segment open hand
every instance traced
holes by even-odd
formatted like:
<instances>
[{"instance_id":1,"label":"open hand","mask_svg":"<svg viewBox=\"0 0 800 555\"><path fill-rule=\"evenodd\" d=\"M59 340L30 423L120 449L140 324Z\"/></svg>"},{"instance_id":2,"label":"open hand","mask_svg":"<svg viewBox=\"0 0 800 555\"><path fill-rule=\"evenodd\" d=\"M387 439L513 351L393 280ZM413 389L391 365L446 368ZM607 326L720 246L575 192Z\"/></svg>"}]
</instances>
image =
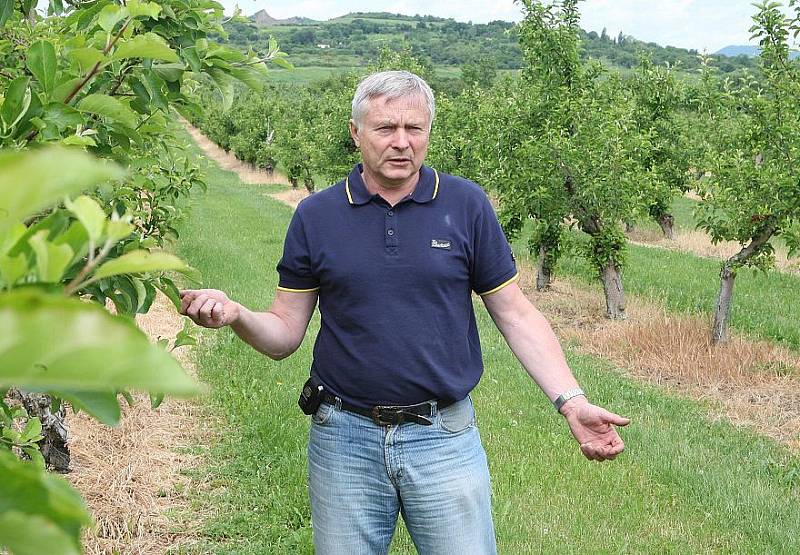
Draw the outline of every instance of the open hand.
<instances>
[{"instance_id":1,"label":"open hand","mask_svg":"<svg viewBox=\"0 0 800 555\"><path fill-rule=\"evenodd\" d=\"M587 459L601 461L613 459L624 450L624 444L614 426L625 426L631 423L629 419L618 415L590 403L582 398L563 407L562 412L567 420L573 435L580 445L581 451Z\"/></svg>"},{"instance_id":2,"label":"open hand","mask_svg":"<svg viewBox=\"0 0 800 555\"><path fill-rule=\"evenodd\" d=\"M187 316L198 325L209 328L219 328L234 322L239 318L241 306L234 301L230 300L224 292L213 289L201 289L197 290L181 290L180 294L182 303L180 313Z\"/></svg>"}]
</instances>

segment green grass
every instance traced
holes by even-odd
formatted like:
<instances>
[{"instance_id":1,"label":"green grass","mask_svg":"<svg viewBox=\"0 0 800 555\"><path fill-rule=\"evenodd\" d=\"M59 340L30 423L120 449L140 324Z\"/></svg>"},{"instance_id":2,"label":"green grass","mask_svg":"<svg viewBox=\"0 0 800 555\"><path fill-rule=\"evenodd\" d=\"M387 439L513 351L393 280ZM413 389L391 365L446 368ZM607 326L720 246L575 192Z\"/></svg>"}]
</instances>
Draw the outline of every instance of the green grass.
<instances>
[{"instance_id":1,"label":"green grass","mask_svg":"<svg viewBox=\"0 0 800 555\"><path fill-rule=\"evenodd\" d=\"M625 292L662 304L672 311L690 314L699 314L709 318L709 329L719 290L719 276L721 261L696 256L690 253L630 244L623 272ZM733 329L753 337L776 341L796 350L800 350L800 276L778 271L762 272L746 268L739 271L735 282L730 323ZM569 250L559 262L556 273L576 276L585 282L596 284L598 304L604 303L603 295L595 271L583 256ZM680 196L673 205L676 231L695 229L692 211L696 201ZM529 261L534 266L533 257L528 253L527 242L531 227L527 226L519 238L512 243L518 257ZM579 232L574 232L569 237L575 246L585 243L589 237ZM644 222L636 225L645 228L660 229L655 222Z\"/></svg>"},{"instance_id":2,"label":"green grass","mask_svg":"<svg viewBox=\"0 0 800 555\"><path fill-rule=\"evenodd\" d=\"M710 319L715 308L719 287L719 274L721 262L677 251L630 245L623 273L625 292L662 304L672 311L706 316ZM796 350L800 349L800 277L776 271L765 273L743 268L736 277L730 322L732 329L753 337L776 341ZM586 282L597 282L596 273L584 258L568 254L559 262L557 273L576 276ZM515 250L522 256L527 256L524 245L515 241ZM598 287L597 303L604 303L601 291Z\"/></svg>"},{"instance_id":3,"label":"green grass","mask_svg":"<svg viewBox=\"0 0 800 555\"><path fill-rule=\"evenodd\" d=\"M704 407L622 378L599 359L569 354L570 363L593 399L633 418L633 425L623 433L629 450L613 463L597 464L582 459L563 422L518 365L482 308L478 313L487 371L474 396L493 477L495 519L500 552L510 554L579 552L598 553L639 553L800 552L800 462L770 441L704 418ZM295 404L311 360L311 348L319 323L315 315L304 345L290 358L276 363L252 350L227 330L207 331L195 357L201 378L209 385L208 402L218 433L202 473L208 480L206 490L195 499L193 511L205 516L198 553L263 554L312 554L305 471L305 446L309 425ZM219 288L252 308L268 307L276 285L275 267L291 210L262 194L265 189L241 184L231 173L213 170L209 176L210 192L194 199L190 218L183 230L178 252L203 273L205 286ZM391 553L414 553L407 535L399 533Z\"/></svg>"},{"instance_id":4,"label":"green grass","mask_svg":"<svg viewBox=\"0 0 800 555\"><path fill-rule=\"evenodd\" d=\"M269 80L276 83L288 83L304 85L327 78L333 75L345 74L349 71L360 69L355 67L334 67L306 66L304 67L296 67L292 70L280 69L270 69L269 74Z\"/></svg>"}]
</instances>

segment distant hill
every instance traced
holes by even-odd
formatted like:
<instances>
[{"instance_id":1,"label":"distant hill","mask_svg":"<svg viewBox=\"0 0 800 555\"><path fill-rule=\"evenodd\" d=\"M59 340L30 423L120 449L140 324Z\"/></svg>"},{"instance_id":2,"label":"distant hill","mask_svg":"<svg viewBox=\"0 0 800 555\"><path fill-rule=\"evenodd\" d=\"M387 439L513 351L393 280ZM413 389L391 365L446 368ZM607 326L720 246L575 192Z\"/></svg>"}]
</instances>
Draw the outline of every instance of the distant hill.
<instances>
[{"instance_id":1,"label":"distant hill","mask_svg":"<svg viewBox=\"0 0 800 555\"><path fill-rule=\"evenodd\" d=\"M269 15L267 11L262 9L249 17L255 24L260 26L279 25L293 25L314 24L319 22L312 19L301 17L292 17L285 19L276 19Z\"/></svg>"},{"instance_id":2,"label":"distant hill","mask_svg":"<svg viewBox=\"0 0 800 555\"><path fill-rule=\"evenodd\" d=\"M752 45L729 45L716 52L716 54L730 57L734 57L742 55L752 58L760 56L760 48ZM800 52L792 52L790 55L790 59L795 59L800 56Z\"/></svg>"},{"instance_id":3,"label":"distant hill","mask_svg":"<svg viewBox=\"0 0 800 555\"><path fill-rule=\"evenodd\" d=\"M246 22L239 19L226 24L230 45L242 48L266 49L270 37L274 37L296 66L360 67L377 58L382 47L396 49L409 44L415 55L434 66L456 68L468 63L479 63L505 70L517 70L525 65L513 22L501 21L474 24L426 15L411 16L381 12L354 12L325 21L314 21L303 18L276 19L261 9ZM604 29L600 34L593 31L581 33L581 57L600 60L608 66L625 70L636 66L639 57L643 52L658 66L668 62L691 74L699 68L698 52L639 40L628 35L609 36ZM733 75L744 70L757 71L757 60L747 56L731 57L713 54L713 64L724 74Z\"/></svg>"}]
</instances>

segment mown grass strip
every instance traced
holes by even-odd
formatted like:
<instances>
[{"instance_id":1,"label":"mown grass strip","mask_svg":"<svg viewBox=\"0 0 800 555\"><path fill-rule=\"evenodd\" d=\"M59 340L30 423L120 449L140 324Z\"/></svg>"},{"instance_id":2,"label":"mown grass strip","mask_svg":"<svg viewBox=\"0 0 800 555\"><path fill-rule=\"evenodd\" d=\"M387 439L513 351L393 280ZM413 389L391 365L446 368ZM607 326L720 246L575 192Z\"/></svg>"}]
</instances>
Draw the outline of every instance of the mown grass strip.
<instances>
[{"instance_id":1,"label":"mown grass strip","mask_svg":"<svg viewBox=\"0 0 800 555\"><path fill-rule=\"evenodd\" d=\"M598 359L568 353L571 365L593 399L633 418L633 426L623 432L629 451L616 461L600 465L583 460L564 423L517 364L482 307L478 313L487 371L474 396L492 470L497 534L501 553L582 552L799 552L800 519L800 462L770 441L703 418L702 407L623 378ZM310 520L306 490L305 452L308 424L295 403L310 364L312 343L319 324L315 316L304 344L296 354L282 362L272 362L238 340L229 330L206 333L195 354L201 378L211 387L208 402L220 421L219 442L210 449L208 490L196 500L198 512L208 515L199 552L249 554L312 553ZM232 297L253 308L267 307L276 286L275 268L291 209L263 195L264 188L240 183L231 173L213 170L208 194L196 197L191 217L184 227L179 253L202 271L206 286L225 289ZM401 534L395 542L392 553L414 553L408 538Z\"/></svg>"},{"instance_id":2,"label":"mown grass strip","mask_svg":"<svg viewBox=\"0 0 800 555\"><path fill-rule=\"evenodd\" d=\"M623 273L625 292L662 304L671 311L704 315L710 319L715 308L719 287L719 274L722 261L699 257L690 253L637 245L629 245ZM744 268L739 271L735 284L731 315L731 327L750 336L779 342L793 349L800 350L800 276L780 271L761 272L750 268ZM597 285L599 304L604 303L596 272L584 257L573 251L568 251L559 262L556 273L576 276L585 282ZM527 248L529 230L525 229L520 238L513 242L514 251L519 256L531 261L531 267L536 266ZM583 233L574 232L568 236L576 251L589 240Z\"/></svg>"}]
</instances>

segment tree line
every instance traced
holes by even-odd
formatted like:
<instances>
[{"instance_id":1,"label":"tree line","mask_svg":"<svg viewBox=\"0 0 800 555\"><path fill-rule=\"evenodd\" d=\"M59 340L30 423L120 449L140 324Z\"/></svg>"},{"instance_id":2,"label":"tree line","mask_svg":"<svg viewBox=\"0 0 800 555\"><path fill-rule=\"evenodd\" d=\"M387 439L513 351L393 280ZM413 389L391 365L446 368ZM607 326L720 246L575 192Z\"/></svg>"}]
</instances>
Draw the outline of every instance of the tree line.
<instances>
[{"instance_id":1,"label":"tree line","mask_svg":"<svg viewBox=\"0 0 800 555\"><path fill-rule=\"evenodd\" d=\"M468 23L447 19L374 13L299 25L275 25L262 27L245 18L238 18L225 24L229 45L245 50L251 47L258 49L267 44L270 37L276 38L285 49L291 52L294 65L348 66L361 65L378 58L381 48L397 49L410 45L415 56L435 65L458 66L489 58L497 69L520 69L524 67L524 58L516 32L517 26L510 22ZM614 38L603 32L578 30L581 40L579 50L582 61L596 59L620 68L633 68L642 52L659 66L668 62L687 71L699 69L698 51L642 41L622 33ZM736 75L745 70L757 71L757 60L744 56L731 57L712 55L715 65L722 73Z\"/></svg>"}]
</instances>

